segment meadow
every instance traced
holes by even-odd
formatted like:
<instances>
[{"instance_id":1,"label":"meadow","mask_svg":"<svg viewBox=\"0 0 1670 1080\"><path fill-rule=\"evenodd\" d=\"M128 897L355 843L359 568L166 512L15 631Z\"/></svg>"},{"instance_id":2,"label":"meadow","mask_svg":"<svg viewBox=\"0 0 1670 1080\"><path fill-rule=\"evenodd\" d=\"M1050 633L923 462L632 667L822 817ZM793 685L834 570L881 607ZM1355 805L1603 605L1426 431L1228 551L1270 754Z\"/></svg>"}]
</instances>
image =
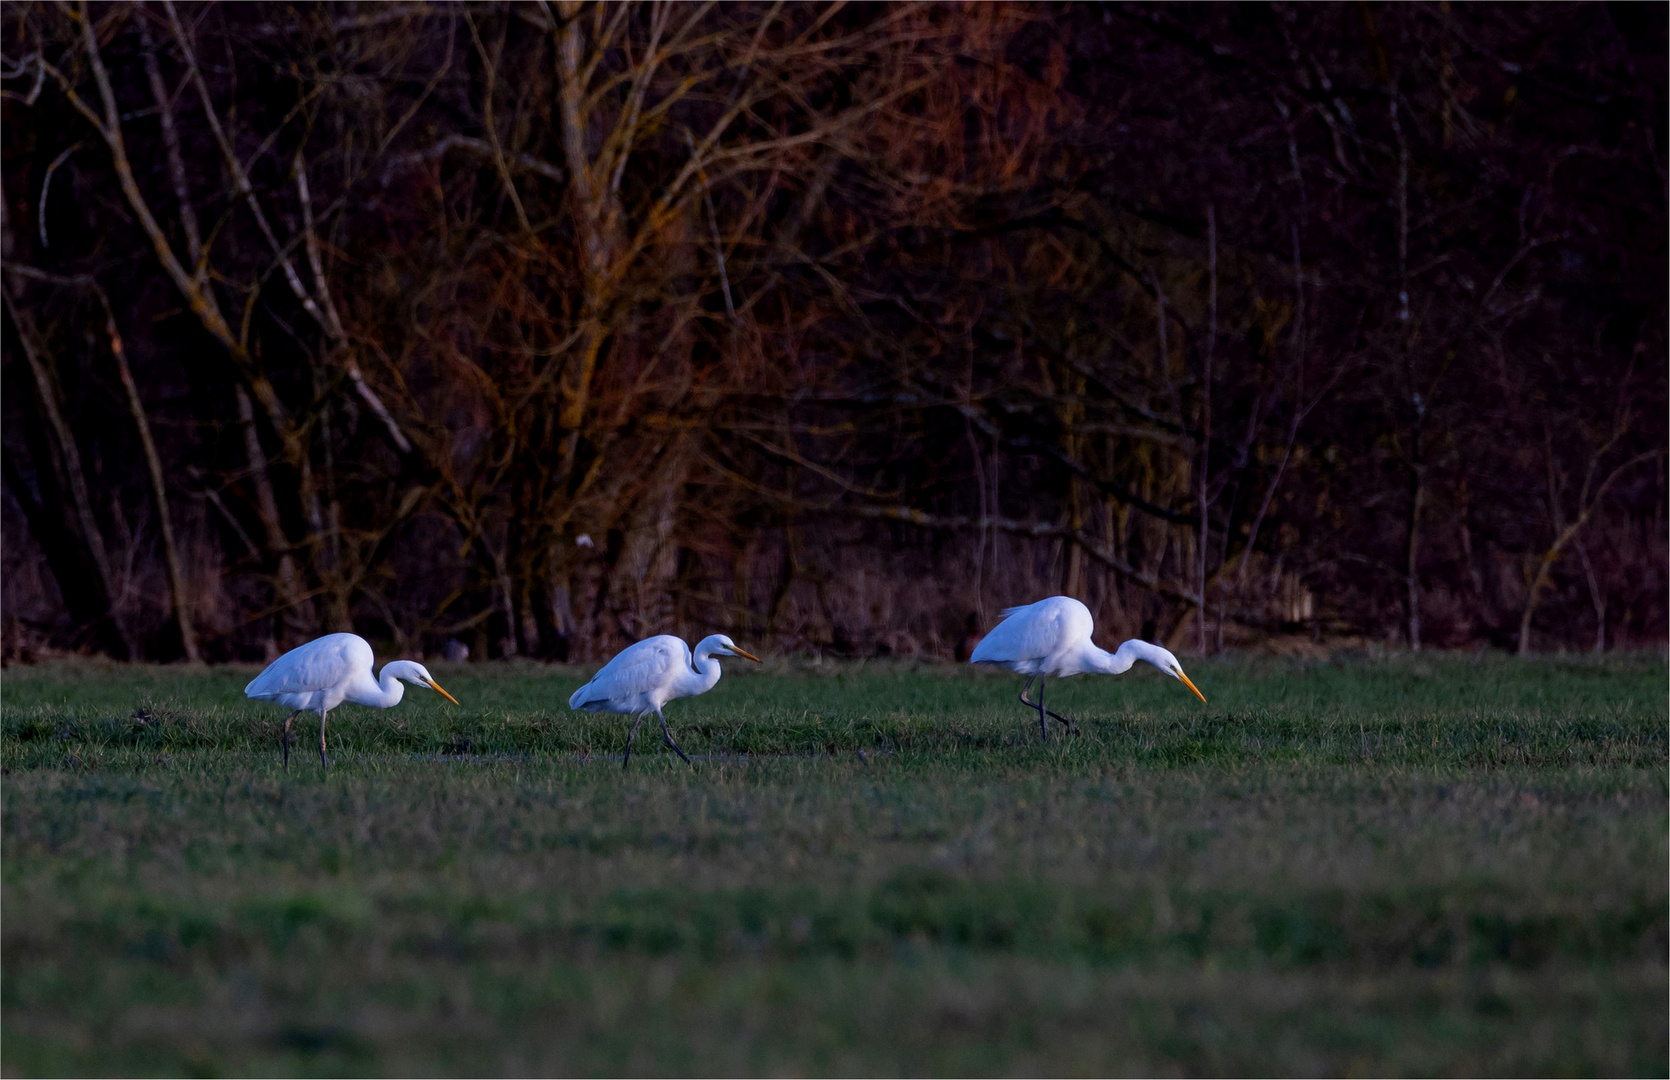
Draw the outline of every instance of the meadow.
<instances>
[{"instance_id":1,"label":"meadow","mask_svg":"<svg viewBox=\"0 0 1670 1080\"><path fill-rule=\"evenodd\" d=\"M565 709L582 670L528 664L433 667L462 708L417 689L389 713L346 707L331 717L331 768L320 770L308 715L286 772L274 742L284 711L241 698L253 670L50 664L4 670L0 706L0 1066L6 1074L1515 1074L1667 1074L1667 668L1662 653L1518 660L1488 654L1191 661L1208 707L1156 672L1051 682L1049 705L1079 719L1079 733L1043 744L1015 698L1020 680L934 663L729 665L715 691L666 710L693 767L682 764L645 726L628 771L620 768L626 721Z\"/></svg>"}]
</instances>

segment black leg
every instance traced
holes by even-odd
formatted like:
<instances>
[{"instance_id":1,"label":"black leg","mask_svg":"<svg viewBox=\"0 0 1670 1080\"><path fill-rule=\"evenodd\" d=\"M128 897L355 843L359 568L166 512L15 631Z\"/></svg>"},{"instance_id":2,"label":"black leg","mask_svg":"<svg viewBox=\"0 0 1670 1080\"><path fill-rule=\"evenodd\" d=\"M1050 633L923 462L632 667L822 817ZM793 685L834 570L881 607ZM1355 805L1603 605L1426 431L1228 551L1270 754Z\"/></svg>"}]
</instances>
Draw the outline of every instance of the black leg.
<instances>
[{"instance_id":1,"label":"black leg","mask_svg":"<svg viewBox=\"0 0 1670 1080\"><path fill-rule=\"evenodd\" d=\"M1039 681L1037 706L1039 717L1041 740L1047 744L1047 734L1046 711L1044 704L1044 688L1045 680L1041 677Z\"/></svg>"},{"instance_id":2,"label":"black leg","mask_svg":"<svg viewBox=\"0 0 1670 1080\"><path fill-rule=\"evenodd\" d=\"M294 719L303 710L296 710L285 720L280 740L283 756L283 762L286 772L288 767L289 749L292 741L291 726Z\"/></svg>"},{"instance_id":3,"label":"black leg","mask_svg":"<svg viewBox=\"0 0 1670 1080\"><path fill-rule=\"evenodd\" d=\"M320 725L320 738L319 745L322 768L328 768L328 760L326 754L326 720L328 713L322 711Z\"/></svg>"},{"instance_id":4,"label":"black leg","mask_svg":"<svg viewBox=\"0 0 1670 1080\"><path fill-rule=\"evenodd\" d=\"M657 713L663 733L665 744L671 748L684 760L686 764L691 764L691 760L687 756L673 739L670 734L664 717L658 708Z\"/></svg>"},{"instance_id":5,"label":"black leg","mask_svg":"<svg viewBox=\"0 0 1670 1080\"><path fill-rule=\"evenodd\" d=\"M639 713L629 731L626 747L625 756L623 759L623 771L629 762L633 737L638 729L647 713Z\"/></svg>"},{"instance_id":6,"label":"black leg","mask_svg":"<svg viewBox=\"0 0 1670 1080\"><path fill-rule=\"evenodd\" d=\"M1059 722L1070 732L1076 733L1076 723L1072 720L1045 708L1044 712L1046 716ZM1041 703L1034 703L1027 696L1033 681L1037 676L1029 677L1028 682L1021 692L1020 697L1021 703L1031 711L1037 709ZM1042 695L1042 686L1040 682L1040 700Z\"/></svg>"}]
</instances>

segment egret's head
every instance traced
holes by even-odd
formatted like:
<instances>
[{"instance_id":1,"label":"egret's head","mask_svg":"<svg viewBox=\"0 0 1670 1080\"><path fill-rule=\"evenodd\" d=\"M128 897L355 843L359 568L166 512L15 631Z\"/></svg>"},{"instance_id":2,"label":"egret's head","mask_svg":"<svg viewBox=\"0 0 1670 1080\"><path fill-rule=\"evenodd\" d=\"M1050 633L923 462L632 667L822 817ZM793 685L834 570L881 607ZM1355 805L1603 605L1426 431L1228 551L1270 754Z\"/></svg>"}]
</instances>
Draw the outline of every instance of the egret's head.
<instances>
[{"instance_id":1,"label":"egret's head","mask_svg":"<svg viewBox=\"0 0 1670 1080\"><path fill-rule=\"evenodd\" d=\"M1165 648L1145 642L1139 642L1144 647L1139 654L1140 658L1152 664L1167 674L1180 681L1205 704L1207 700L1185 673L1175 655Z\"/></svg>"},{"instance_id":2,"label":"egret's head","mask_svg":"<svg viewBox=\"0 0 1670 1080\"><path fill-rule=\"evenodd\" d=\"M455 705L461 704L436 682L424 665L411 661L393 661L385 668L385 672L390 672L403 681L417 685L424 686L437 692Z\"/></svg>"},{"instance_id":3,"label":"egret's head","mask_svg":"<svg viewBox=\"0 0 1670 1080\"><path fill-rule=\"evenodd\" d=\"M706 641L711 643L711 651L713 655L739 657L759 663L763 662L760 658L740 648L727 635L719 634L711 637Z\"/></svg>"}]
</instances>

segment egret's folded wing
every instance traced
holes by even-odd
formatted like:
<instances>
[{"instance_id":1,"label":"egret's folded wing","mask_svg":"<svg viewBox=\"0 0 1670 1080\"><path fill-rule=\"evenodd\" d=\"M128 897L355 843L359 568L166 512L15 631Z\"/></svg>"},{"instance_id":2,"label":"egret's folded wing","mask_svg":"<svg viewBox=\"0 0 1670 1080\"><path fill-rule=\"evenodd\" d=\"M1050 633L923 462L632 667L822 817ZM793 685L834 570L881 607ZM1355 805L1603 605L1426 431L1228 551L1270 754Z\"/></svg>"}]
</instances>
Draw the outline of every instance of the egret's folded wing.
<instances>
[{"instance_id":1,"label":"egret's folded wing","mask_svg":"<svg viewBox=\"0 0 1670 1080\"><path fill-rule=\"evenodd\" d=\"M1075 639L1080 634L1088 639L1089 627L1080 627L1078 623L1089 618L1086 610L1075 602L1060 603L1064 598L1051 598L1028 606L1005 609L1003 620L978 644L970 658L971 663L1024 661L1041 659L1055 653L1066 642Z\"/></svg>"},{"instance_id":2,"label":"egret's folded wing","mask_svg":"<svg viewBox=\"0 0 1670 1080\"><path fill-rule=\"evenodd\" d=\"M570 698L570 708L579 708L588 702L627 698L647 692L661 685L681 664L688 669L691 663L688 645L680 639L669 635L661 635L638 642L617 654L584 686Z\"/></svg>"},{"instance_id":3,"label":"egret's folded wing","mask_svg":"<svg viewBox=\"0 0 1670 1080\"><path fill-rule=\"evenodd\" d=\"M1010 662L1037 658L1043 654L1032 647L1032 640L1037 637L1028 607L1012 610L979 642L970 657L970 663L995 662Z\"/></svg>"},{"instance_id":4,"label":"egret's folded wing","mask_svg":"<svg viewBox=\"0 0 1670 1080\"><path fill-rule=\"evenodd\" d=\"M369 674L374 659L369 646L361 639L351 634L333 634L302 645L278 658L245 687L248 697L267 697L280 694L313 692L344 683L360 668Z\"/></svg>"}]
</instances>

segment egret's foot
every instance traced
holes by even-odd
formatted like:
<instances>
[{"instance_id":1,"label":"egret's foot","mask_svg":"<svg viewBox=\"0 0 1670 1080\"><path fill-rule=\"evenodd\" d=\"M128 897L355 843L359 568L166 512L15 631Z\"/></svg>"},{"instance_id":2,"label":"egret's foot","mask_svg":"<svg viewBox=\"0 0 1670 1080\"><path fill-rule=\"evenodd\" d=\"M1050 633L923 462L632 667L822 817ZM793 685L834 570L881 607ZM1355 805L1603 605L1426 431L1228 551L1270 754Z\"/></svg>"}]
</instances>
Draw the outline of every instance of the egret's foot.
<instances>
[{"instance_id":1,"label":"egret's foot","mask_svg":"<svg viewBox=\"0 0 1670 1080\"><path fill-rule=\"evenodd\" d=\"M1046 708L1043 712L1045 716L1058 722L1071 733L1077 733L1077 725L1073 719L1065 717ZM1037 703L1027 702L1029 711L1036 713L1038 709Z\"/></svg>"},{"instance_id":2,"label":"egret's foot","mask_svg":"<svg viewBox=\"0 0 1670 1080\"><path fill-rule=\"evenodd\" d=\"M1078 734L1076 722L1044 707L1043 712L1044 716L1055 720L1064 726L1070 734ZM1029 699L1027 695L1031 685L1031 680L1020 693L1019 700L1029 711L1038 712L1040 708L1040 704ZM1044 739L1047 743L1047 733Z\"/></svg>"},{"instance_id":3,"label":"egret's foot","mask_svg":"<svg viewBox=\"0 0 1670 1080\"><path fill-rule=\"evenodd\" d=\"M1050 718L1055 720L1065 728L1068 734L1078 735L1078 728L1076 722L1070 718L1065 717L1046 709L1046 715Z\"/></svg>"},{"instance_id":4,"label":"egret's foot","mask_svg":"<svg viewBox=\"0 0 1670 1080\"><path fill-rule=\"evenodd\" d=\"M669 735L665 740L666 745L675 751L687 765L694 765L691 760L679 746L676 742L672 740Z\"/></svg>"},{"instance_id":5,"label":"egret's foot","mask_svg":"<svg viewBox=\"0 0 1670 1080\"><path fill-rule=\"evenodd\" d=\"M692 765L691 759L687 756L673 739L667 726L664 718L658 714L663 734L665 744L674 750L687 765Z\"/></svg>"}]
</instances>

